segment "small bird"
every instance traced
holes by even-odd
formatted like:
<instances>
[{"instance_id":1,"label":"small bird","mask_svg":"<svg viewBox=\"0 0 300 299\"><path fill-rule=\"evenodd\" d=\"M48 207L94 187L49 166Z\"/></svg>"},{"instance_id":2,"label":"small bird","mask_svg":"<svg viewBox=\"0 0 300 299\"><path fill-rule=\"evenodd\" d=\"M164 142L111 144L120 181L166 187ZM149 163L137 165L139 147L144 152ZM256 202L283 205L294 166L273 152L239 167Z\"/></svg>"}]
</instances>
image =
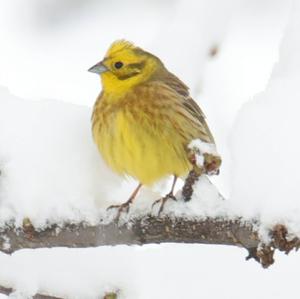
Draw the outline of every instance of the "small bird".
<instances>
[{"instance_id":1,"label":"small bird","mask_svg":"<svg viewBox=\"0 0 300 299\"><path fill-rule=\"evenodd\" d=\"M173 192L177 178L185 175L193 168L194 160L191 156L188 146L192 140L197 139L214 145L214 139L206 123L204 114L194 100L190 97L188 87L166 68L158 57L125 40L118 40L111 45L103 60L89 69L89 71L101 75L102 90L95 103L92 115L92 131L94 140L103 158L113 171L121 175L128 175L139 181L139 185L125 203L108 207L111 208L118 208L118 217L123 210L128 211L130 205L136 196L142 185L151 185L155 182L167 176L174 175L173 185L170 192L164 197L155 202L162 201L159 214L168 198L175 199ZM215 168L220 167L221 159L211 164Z\"/></svg>"}]
</instances>

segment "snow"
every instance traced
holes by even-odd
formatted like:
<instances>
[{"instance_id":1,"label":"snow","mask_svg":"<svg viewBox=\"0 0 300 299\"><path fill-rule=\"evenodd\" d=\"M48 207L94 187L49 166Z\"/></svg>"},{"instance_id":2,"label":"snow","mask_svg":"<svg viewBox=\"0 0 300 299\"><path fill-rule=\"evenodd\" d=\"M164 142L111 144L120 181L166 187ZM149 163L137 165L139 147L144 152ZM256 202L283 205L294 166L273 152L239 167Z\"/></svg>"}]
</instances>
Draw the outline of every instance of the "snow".
<instances>
[{"instance_id":1,"label":"snow","mask_svg":"<svg viewBox=\"0 0 300 299\"><path fill-rule=\"evenodd\" d=\"M1 267L0 281L18 287L20 292L26 295L34 293L36 290L65 298L82 298L89 299L100 298L104 292L120 289L120 299L138 298L148 299L153 298L199 298L199 297L232 299L247 298L284 298L287 294L298 294L298 278L300 273L296 257L297 253L293 253L289 257L277 256L278 262L268 270L263 269L254 261L244 262L245 252L238 248L232 248L224 246L165 244L161 245L103 247L99 248L77 249L57 248L53 249L21 250L9 256L5 255L0 256Z\"/></svg>"},{"instance_id":2,"label":"snow","mask_svg":"<svg viewBox=\"0 0 300 299\"><path fill-rule=\"evenodd\" d=\"M192 201L186 203L181 200L181 193L177 191L177 201L168 201L164 212L172 216L204 218L208 216L230 218L242 215L248 220L256 216L263 224L261 233L266 239L265 230L277 223L286 224L291 233L300 235L297 170L299 165L298 118L300 47L299 33L300 5L295 1L291 10L291 1L270 0L188 1L81 1L9 1L2 0L0 4L0 30L2 42L0 49L0 84L9 88L0 87L0 225L12 220L19 226L27 216L38 229L54 223L85 221L94 224L105 217L105 221L111 220L115 212L106 213L106 207L113 203L124 202L135 187L136 182L118 177L107 168L99 155L91 137L90 120L92 105L100 89L100 81L85 70L100 60L111 42L119 38L126 38L161 57L167 67L190 85L192 94L204 110L222 159L220 176L199 179ZM101 298L105 292L119 290L119 298L231 298L281 298L298 294L299 254L292 254L288 258L278 255L274 266L266 271L253 261L244 262L244 250L229 247L179 244L104 247L83 249L58 248L33 250L21 250L10 255L0 254L0 284L18 289L12 298L26 298L39 291L66 298ZM121 221L150 212L156 215L158 206L152 209L152 203L169 190L171 181L165 180L150 188L142 189L128 215L122 215ZM219 50L214 57L208 55L213 46Z\"/></svg>"},{"instance_id":3,"label":"snow","mask_svg":"<svg viewBox=\"0 0 300 299\"><path fill-rule=\"evenodd\" d=\"M231 142L233 166L232 181L232 191L230 201L242 215L249 218L258 217L267 229L277 223L285 224L288 228L290 233L300 236L300 227L299 216L300 208L299 201L300 195L298 171L300 164L300 143L297 137L300 125L299 112L300 57L299 53L300 45L299 27L300 5L295 1L292 11L291 18L280 48L280 59L274 69L266 90L255 97L244 105L239 112L233 129Z\"/></svg>"},{"instance_id":4,"label":"snow","mask_svg":"<svg viewBox=\"0 0 300 299\"><path fill-rule=\"evenodd\" d=\"M200 154L205 154L205 153L213 155L218 155L217 151L216 150L215 144L204 142L203 141L199 139L194 139L196 140L191 141L189 145L187 146L191 149L197 151L199 151Z\"/></svg>"},{"instance_id":5,"label":"snow","mask_svg":"<svg viewBox=\"0 0 300 299\"><path fill-rule=\"evenodd\" d=\"M56 101L25 101L9 94L7 90L0 88L0 166L1 170L0 209L0 218L2 223L15 219L17 225L22 224L23 218L29 217L35 226L40 227L48 223L67 221L76 222L87 219L91 222L97 221L102 210L106 209L108 195L111 189L121 185L121 179L114 175L103 163L92 141L90 125L90 109L82 106L67 104Z\"/></svg>"},{"instance_id":6,"label":"snow","mask_svg":"<svg viewBox=\"0 0 300 299\"><path fill-rule=\"evenodd\" d=\"M229 139L231 134L231 130L238 112L242 105L250 99L256 94L264 90L271 74L274 64L278 59L278 46L281 40L289 15L291 1L257 1L240 2L240 11L231 19L228 28L228 32L224 41L221 45L220 53L207 64L204 75L203 88L203 93L199 94L198 99L207 117L208 123L215 138L218 150L222 158L221 175L214 180L225 195L229 197L232 174L231 156L231 150L229 147Z\"/></svg>"},{"instance_id":7,"label":"snow","mask_svg":"<svg viewBox=\"0 0 300 299\"><path fill-rule=\"evenodd\" d=\"M206 176L204 176L199 178L198 182L194 187L194 192L192 200L185 202L182 197L180 189L176 194L177 201L168 200L160 216L167 215L170 217L182 217L188 219L204 219L209 216L212 217L217 217L226 219L234 217L236 216L228 210L228 206L224 198L217 189ZM121 214L120 223L126 223L131 218L140 217L146 214L150 214L154 216L158 215L160 204L157 204L152 207L155 200L162 196L158 193L153 193L152 190L143 188L136 199L128 214ZM113 218L116 212L112 212L113 213L108 216Z\"/></svg>"},{"instance_id":8,"label":"snow","mask_svg":"<svg viewBox=\"0 0 300 299\"><path fill-rule=\"evenodd\" d=\"M196 140L192 140L188 146L189 149L196 154L196 164L201 168L204 164L204 154L209 154L217 156L219 156L219 155L216 150L216 146L213 144L201 141L200 139L194 139Z\"/></svg>"},{"instance_id":9,"label":"snow","mask_svg":"<svg viewBox=\"0 0 300 299\"><path fill-rule=\"evenodd\" d=\"M222 4L217 0L211 0L209 5L206 0L162 1L138 1L134 0L120 1L115 0L105 2L93 0L81 2L45 0L42 4L35 0L29 0L29 4L21 0L9 1L3 0L0 16L0 30L3 41L0 51L0 83L8 88L15 94L23 98L35 98L46 97L81 104L92 104L99 90L99 82L85 71L103 57L110 43L117 39L125 38L134 42L161 57L172 71L182 75L193 91L201 89L201 81L210 48L215 44L222 40L231 17L239 5L237 0L228 0ZM185 32L193 33L202 38L191 39ZM18 50L21 44L23 50ZM6 60L7 56L14 58ZM84 88L75 88L80 85Z\"/></svg>"}]
</instances>

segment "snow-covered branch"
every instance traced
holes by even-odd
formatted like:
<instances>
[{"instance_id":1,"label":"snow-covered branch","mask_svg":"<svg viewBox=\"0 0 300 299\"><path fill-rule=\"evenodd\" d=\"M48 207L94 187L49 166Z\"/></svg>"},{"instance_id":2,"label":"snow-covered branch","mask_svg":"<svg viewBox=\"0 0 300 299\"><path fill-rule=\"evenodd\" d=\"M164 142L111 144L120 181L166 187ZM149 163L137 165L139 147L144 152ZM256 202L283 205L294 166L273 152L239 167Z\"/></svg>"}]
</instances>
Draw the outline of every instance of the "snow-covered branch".
<instances>
[{"instance_id":1,"label":"snow-covered branch","mask_svg":"<svg viewBox=\"0 0 300 299\"><path fill-rule=\"evenodd\" d=\"M32 297L34 299L63 299L61 298L56 297L52 296L49 296L41 294L37 294ZM13 293L15 291L11 288L7 288L0 286L0 294L9 295Z\"/></svg>"},{"instance_id":2,"label":"snow-covered branch","mask_svg":"<svg viewBox=\"0 0 300 299\"><path fill-rule=\"evenodd\" d=\"M246 222L241 219L230 220L218 218L194 219L187 219L183 217L178 217L174 218L166 216L162 217L157 217L150 215L146 215L142 217L130 219L127 223L120 225L114 221L107 224L100 224L96 226L88 226L83 223L77 225L71 224L66 224L63 228L57 225L53 225L43 231L35 231L33 227L26 226L23 230L17 230L13 227L7 228L0 233L0 250L6 253L11 253L17 250L27 248L60 247L60 246L74 248L93 247L107 245L115 245L124 244L131 245L136 244L140 245L152 243L191 243L224 245L232 245L242 247L248 250L249 254L248 258L255 258L263 267L267 267L274 262L273 256L275 248L287 253L293 249L299 247L300 243L299 238L288 239L285 227L281 225L277 225L269 232L271 240L271 244L265 244L260 239L256 228L260 225L255 222Z\"/></svg>"},{"instance_id":3,"label":"snow-covered branch","mask_svg":"<svg viewBox=\"0 0 300 299\"><path fill-rule=\"evenodd\" d=\"M64 299L62 298L38 293L31 297L33 299ZM9 295L13 294L14 292L13 288L8 288L0 286L0 294ZM117 299L117 294L113 292L109 293L108 293L102 298L105 299Z\"/></svg>"}]
</instances>

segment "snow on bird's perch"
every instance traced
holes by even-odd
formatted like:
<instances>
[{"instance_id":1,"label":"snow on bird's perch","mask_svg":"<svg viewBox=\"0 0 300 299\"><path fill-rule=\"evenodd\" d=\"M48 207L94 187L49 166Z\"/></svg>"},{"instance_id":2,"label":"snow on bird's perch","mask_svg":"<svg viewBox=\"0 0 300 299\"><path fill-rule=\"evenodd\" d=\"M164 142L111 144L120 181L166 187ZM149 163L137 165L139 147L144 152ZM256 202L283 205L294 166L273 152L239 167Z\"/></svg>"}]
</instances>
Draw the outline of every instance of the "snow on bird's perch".
<instances>
[{"instance_id":1,"label":"snow on bird's perch","mask_svg":"<svg viewBox=\"0 0 300 299\"><path fill-rule=\"evenodd\" d=\"M211 175L218 174L221 163L221 158L216 149L216 145L212 143L208 143L203 141L199 139L194 139L196 140L192 140L188 146L189 149L192 162L201 170L204 169L204 173Z\"/></svg>"}]
</instances>

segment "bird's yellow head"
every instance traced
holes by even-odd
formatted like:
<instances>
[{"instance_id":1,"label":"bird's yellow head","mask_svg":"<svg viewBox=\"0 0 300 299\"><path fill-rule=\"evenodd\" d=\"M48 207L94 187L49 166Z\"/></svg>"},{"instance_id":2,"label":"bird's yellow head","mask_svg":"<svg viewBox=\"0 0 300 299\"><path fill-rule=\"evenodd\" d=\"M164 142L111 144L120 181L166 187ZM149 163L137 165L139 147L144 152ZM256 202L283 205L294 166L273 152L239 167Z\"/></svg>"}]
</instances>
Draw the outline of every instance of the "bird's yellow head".
<instances>
[{"instance_id":1,"label":"bird's yellow head","mask_svg":"<svg viewBox=\"0 0 300 299\"><path fill-rule=\"evenodd\" d=\"M90 72L93 72L101 75L102 83L104 92L116 94L122 94L134 86L147 81L157 72L163 68L162 62L155 56L147 52L127 41L123 40L120 40L113 43L107 52L103 60L89 69Z\"/></svg>"}]
</instances>

